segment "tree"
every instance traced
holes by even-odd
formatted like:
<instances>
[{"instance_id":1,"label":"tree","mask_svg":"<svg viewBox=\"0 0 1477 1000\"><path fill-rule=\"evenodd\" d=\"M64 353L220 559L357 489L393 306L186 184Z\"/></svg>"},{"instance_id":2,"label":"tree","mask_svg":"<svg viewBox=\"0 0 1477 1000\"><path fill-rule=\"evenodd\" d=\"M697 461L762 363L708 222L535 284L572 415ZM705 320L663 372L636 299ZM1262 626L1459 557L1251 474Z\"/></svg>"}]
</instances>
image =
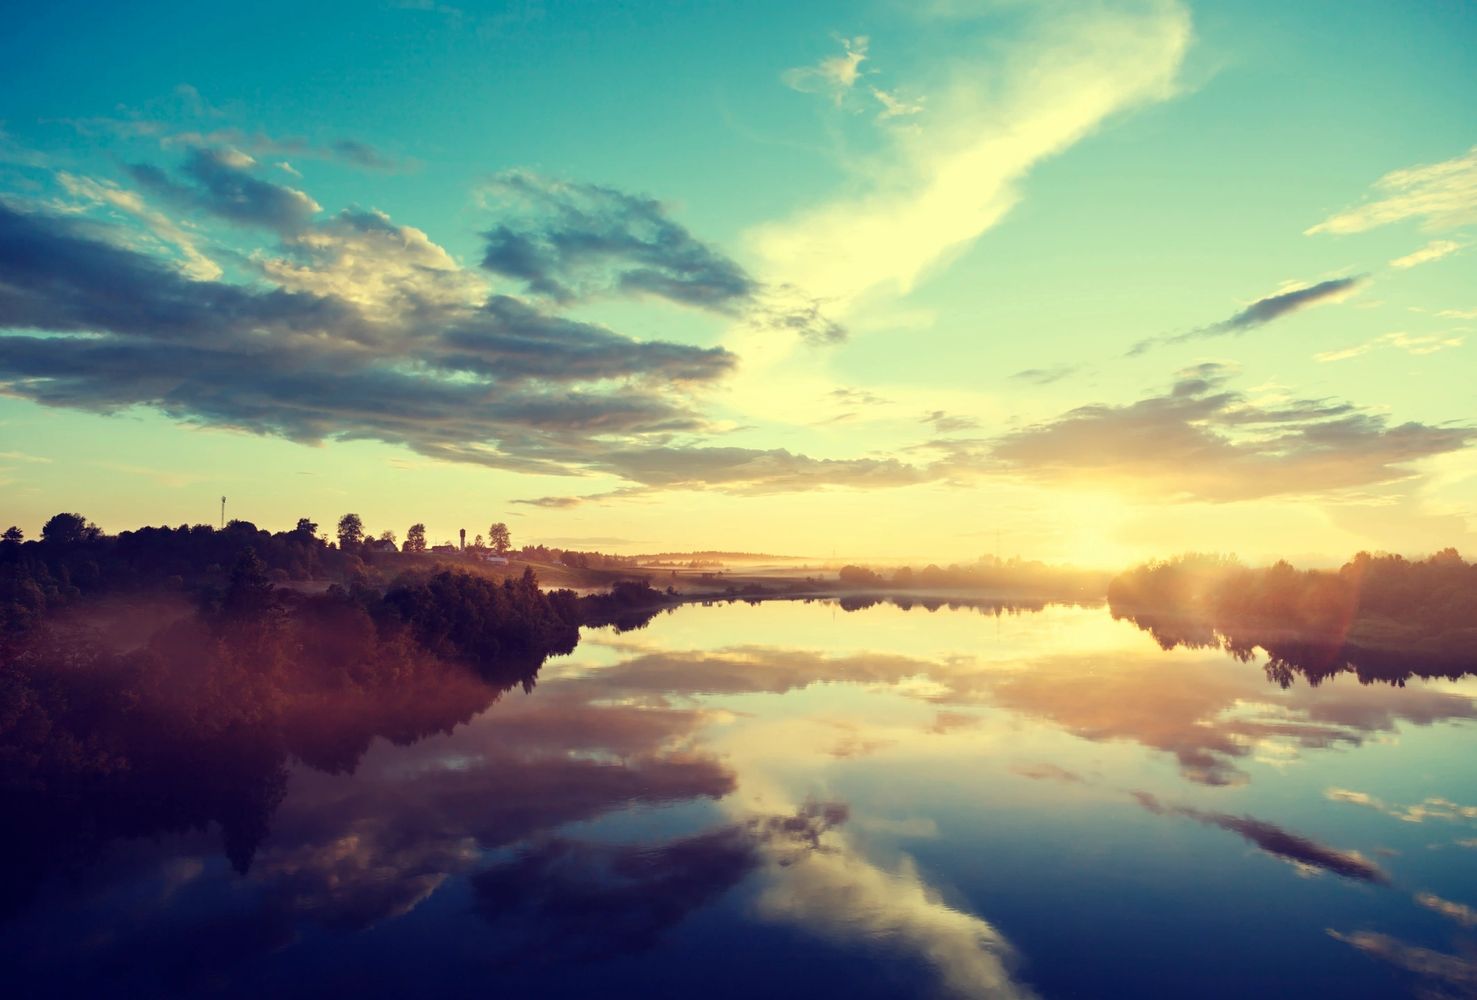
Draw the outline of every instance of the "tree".
<instances>
[{"instance_id":1,"label":"tree","mask_svg":"<svg viewBox=\"0 0 1477 1000\"><path fill-rule=\"evenodd\" d=\"M0 540L7 542L19 543L23 541L24 535L23 531L18 527L13 525L6 530L0 538Z\"/></svg>"},{"instance_id":2,"label":"tree","mask_svg":"<svg viewBox=\"0 0 1477 1000\"><path fill-rule=\"evenodd\" d=\"M298 520L294 531L309 536L315 536L319 527L317 523L305 517Z\"/></svg>"},{"instance_id":3,"label":"tree","mask_svg":"<svg viewBox=\"0 0 1477 1000\"><path fill-rule=\"evenodd\" d=\"M396 543L396 539L393 531L386 529L379 536L379 540L382 542L387 542L393 547Z\"/></svg>"},{"instance_id":4,"label":"tree","mask_svg":"<svg viewBox=\"0 0 1477 1000\"><path fill-rule=\"evenodd\" d=\"M87 521L82 515L75 513L58 513L48 520L42 529L42 540L46 542L65 543L94 540L102 533L97 525Z\"/></svg>"},{"instance_id":5,"label":"tree","mask_svg":"<svg viewBox=\"0 0 1477 1000\"><path fill-rule=\"evenodd\" d=\"M228 587L223 600L223 609L232 617L243 617L258 614L271 604L273 587L267 575L265 565L252 547L246 547L240 554L230 574Z\"/></svg>"},{"instance_id":6,"label":"tree","mask_svg":"<svg viewBox=\"0 0 1477 1000\"><path fill-rule=\"evenodd\" d=\"M501 521L490 525L488 540L490 546L495 554L499 556L505 556L511 548L511 539L509 530L506 524Z\"/></svg>"},{"instance_id":7,"label":"tree","mask_svg":"<svg viewBox=\"0 0 1477 1000\"><path fill-rule=\"evenodd\" d=\"M426 531L424 523L415 523L408 529L403 551L417 553L426 551Z\"/></svg>"},{"instance_id":8,"label":"tree","mask_svg":"<svg viewBox=\"0 0 1477 1000\"><path fill-rule=\"evenodd\" d=\"M475 536L473 546L474 549L479 551L485 548L483 536L479 534Z\"/></svg>"},{"instance_id":9,"label":"tree","mask_svg":"<svg viewBox=\"0 0 1477 1000\"><path fill-rule=\"evenodd\" d=\"M356 513L348 513L341 517L337 526L337 532L340 550L349 551L362 545L364 538L364 529L362 519Z\"/></svg>"}]
</instances>

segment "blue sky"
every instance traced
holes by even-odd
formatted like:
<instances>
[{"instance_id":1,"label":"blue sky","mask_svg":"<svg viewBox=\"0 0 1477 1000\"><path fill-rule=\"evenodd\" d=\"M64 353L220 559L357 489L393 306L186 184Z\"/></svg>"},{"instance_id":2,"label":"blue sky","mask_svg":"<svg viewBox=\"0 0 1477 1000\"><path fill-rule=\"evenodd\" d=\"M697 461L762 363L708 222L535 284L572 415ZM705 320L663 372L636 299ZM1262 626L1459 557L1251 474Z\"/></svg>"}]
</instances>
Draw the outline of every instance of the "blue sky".
<instances>
[{"instance_id":1,"label":"blue sky","mask_svg":"<svg viewBox=\"0 0 1477 1000\"><path fill-rule=\"evenodd\" d=\"M356 509L376 531L424 520L437 538L508 518L517 538L627 550L715 547L888 558L972 559L1001 531L1022 556L1106 563L1193 547L1335 560L1361 547L1419 552L1472 542L1477 465L1472 458L1477 199L1477 12L1471 5L938 2L927 4L259 4L249 7L60 4L8 13L0 53L14 82L0 98L0 515L32 532L56 509L78 509L109 527L208 520L221 492L239 515L273 528Z\"/></svg>"}]
</instances>

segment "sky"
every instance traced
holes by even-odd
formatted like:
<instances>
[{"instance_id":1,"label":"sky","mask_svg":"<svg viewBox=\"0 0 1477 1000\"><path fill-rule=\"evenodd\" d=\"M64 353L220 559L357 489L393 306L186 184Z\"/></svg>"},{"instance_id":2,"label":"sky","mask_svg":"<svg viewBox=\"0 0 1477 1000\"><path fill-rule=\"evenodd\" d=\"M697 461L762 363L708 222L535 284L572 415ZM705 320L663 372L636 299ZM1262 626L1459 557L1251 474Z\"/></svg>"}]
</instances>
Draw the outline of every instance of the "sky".
<instances>
[{"instance_id":1,"label":"sky","mask_svg":"<svg viewBox=\"0 0 1477 1000\"><path fill-rule=\"evenodd\" d=\"M77 510L107 529L217 521L220 509L274 531L355 511L375 534L423 521L433 542L507 521L515 541L630 553L714 549L889 561L967 562L988 554L1106 566L1193 549L1327 565L1359 551L1477 550L1477 4L1081 2L958 0L779 3L297 2L248 5L54 3L7 9L0 53L10 83L0 93L0 518L34 536L51 513Z\"/></svg>"}]
</instances>

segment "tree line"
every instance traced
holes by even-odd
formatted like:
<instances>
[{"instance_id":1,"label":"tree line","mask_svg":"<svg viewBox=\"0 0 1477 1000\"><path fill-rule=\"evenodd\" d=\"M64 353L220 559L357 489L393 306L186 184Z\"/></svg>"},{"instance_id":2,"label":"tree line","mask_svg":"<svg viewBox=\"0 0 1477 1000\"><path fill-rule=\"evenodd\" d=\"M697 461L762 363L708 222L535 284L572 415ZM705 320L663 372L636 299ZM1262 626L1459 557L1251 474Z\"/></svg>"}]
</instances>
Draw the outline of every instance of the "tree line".
<instances>
[{"instance_id":1,"label":"tree line","mask_svg":"<svg viewBox=\"0 0 1477 1000\"><path fill-rule=\"evenodd\" d=\"M1284 560L1263 568L1249 568L1231 556L1190 554L1144 564L1114 578L1107 589L1110 611L1150 632L1162 646L1220 647L1247 659L1258 646L1271 656L1268 672L1284 683L1297 673L1315 681L1349 669L1364 679L1400 681L1410 676L1458 676L1477 671L1477 564L1467 563L1455 549L1448 548L1424 559L1362 552L1336 570L1299 570Z\"/></svg>"}]
</instances>

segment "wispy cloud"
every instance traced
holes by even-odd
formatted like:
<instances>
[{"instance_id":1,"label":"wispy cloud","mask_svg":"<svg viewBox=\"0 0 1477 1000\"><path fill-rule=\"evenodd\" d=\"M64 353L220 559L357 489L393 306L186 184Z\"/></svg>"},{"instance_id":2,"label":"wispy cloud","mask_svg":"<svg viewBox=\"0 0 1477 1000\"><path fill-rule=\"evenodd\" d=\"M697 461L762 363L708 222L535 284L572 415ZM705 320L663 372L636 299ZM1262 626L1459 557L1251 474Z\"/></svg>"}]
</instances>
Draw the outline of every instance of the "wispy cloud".
<instances>
[{"instance_id":1,"label":"wispy cloud","mask_svg":"<svg viewBox=\"0 0 1477 1000\"><path fill-rule=\"evenodd\" d=\"M896 118L905 118L920 114L925 110L925 98L908 99L901 96L896 92L891 92L872 86L870 93L883 109L877 113L876 120L880 122Z\"/></svg>"},{"instance_id":2,"label":"wispy cloud","mask_svg":"<svg viewBox=\"0 0 1477 1000\"><path fill-rule=\"evenodd\" d=\"M1440 796L1427 797L1418 803L1401 806L1387 804L1379 798L1364 792L1336 787L1329 787L1324 794L1327 799L1372 809L1406 823L1422 823L1429 819L1448 821L1464 821L1477 820L1477 806L1462 805Z\"/></svg>"},{"instance_id":3,"label":"wispy cloud","mask_svg":"<svg viewBox=\"0 0 1477 1000\"><path fill-rule=\"evenodd\" d=\"M851 38L837 38L843 51L839 54L824 59L814 66L794 68L784 72L781 77L786 86L801 92L817 92L829 95L838 106L856 84L862 73L860 66L867 58L869 40L865 35Z\"/></svg>"},{"instance_id":4,"label":"wispy cloud","mask_svg":"<svg viewBox=\"0 0 1477 1000\"><path fill-rule=\"evenodd\" d=\"M1314 354L1314 360L1325 363L1347 360L1386 347L1398 349L1417 356L1427 355L1447 349L1461 347L1465 338L1461 335L1429 335L1415 336L1402 332L1393 332L1350 347Z\"/></svg>"},{"instance_id":5,"label":"wispy cloud","mask_svg":"<svg viewBox=\"0 0 1477 1000\"><path fill-rule=\"evenodd\" d=\"M1471 996L1477 989L1477 963L1467 956L1445 953L1411 945L1385 934L1365 931L1345 933L1330 929L1326 932L1332 937L1374 957L1410 972L1430 983L1440 984L1440 991L1425 993L1430 997ZM1459 992L1452 995L1445 987L1455 987Z\"/></svg>"},{"instance_id":6,"label":"wispy cloud","mask_svg":"<svg viewBox=\"0 0 1477 1000\"><path fill-rule=\"evenodd\" d=\"M1462 244L1449 240L1436 240L1409 254L1390 261L1390 266L1399 269L1407 269L1443 258L1463 248Z\"/></svg>"},{"instance_id":7,"label":"wispy cloud","mask_svg":"<svg viewBox=\"0 0 1477 1000\"><path fill-rule=\"evenodd\" d=\"M74 175L65 171L59 171L56 176L58 182L70 196L95 204L109 206L141 220L156 237L176 248L181 253L183 270L191 277L206 280L212 280L221 276L223 270L199 248L199 240L168 216L149 206L137 192L125 189L113 182Z\"/></svg>"},{"instance_id":8,"label":"wispy cloud","mask_svg":"<svg viewBox=\"0 0 1477 1000\"><path fill-rule=\"evenodd\" d=\"M1397 170L1383 176L1373 186L1373 197L1360 205L1335 214L1306 230L1307 234L1343 234L1358 233L1389 224L1415 219L1427 230L1443 230L1477 221L1477 145L1465 154L1447 161Z\"/></svg>"},{"instance_id":9,"label":"wispy cloud","mask_svg":"<svg viewBox=\"0 0 1477 1000\"><path fill-rule=\"evenodd\" d=\"M1145 809L1156 814L1180 816L1236 833L1263 851L1293 863L1307 870L1324 871L1355 880L1384 884L1390 879L1377 864L1356 851L1343 851L1291 832L1272 823L1254 818L1166 804L1147 792L1133 792L1134 796Z\"/></svg>"},{"instance_id":10,"label":"wispy cloud","mask_svg":"<svg viewBox=\"0 0 1477 1000\"><path fill-rule=\"evenodd\" d=\"M1179 334L1150 338L1137 342L1128 353L1129 357L1140 355L1155 347L1171 345L1204 338L1239 334L1318 304L1342 301L1355 291L1366 279L1365 275L1326 280L1277 292L1256 300L1226 320Z\"/></svg>"},{"instance_id":11,"label":"wispy cloud","mask_svg":"<svg viewBox=\"0 0 1477 1000\"><path fill-rule=\"evenodd\" d=\"M1442 915L1467 928L1477 926L1477 911L1470 906L1445 899L1428 892L1421 892L1414 897L1418 904Z\"/></svg>"},{"instance_id":12,"label":"wispy cloud","mask_svg":"<svg viewBox=\"0 0 1477 1000\"><path fill-rule=\"evenodd\" d=\"M1163 4L1148 13L1101 12L1053 21L1041 40L1003 65L992 59L959 60L931 87L929 120L918 130L892 132L881 151L856 163L857 194L849 194L752 230L749 238L765 273L782 274L817 297L835 302L841 315L865 294L881 287L906 292L927 268L997 223L1020 197L1020 183L1033 166L1079 141L1116 113L1169 97L1190 36L1189 14L1179 5ZM805 77L853 85L866 50L854 42L826 74Z\"/></svg>"},{"instance_id":13,"label":"wispy cloud","mask_svg":"<svg viewBox=\"0 0 1477 1000\"><path fill-rule=\"evenodd\" d=\"M1079 363L1062 363L1056 365L1040 368L1032 368L1019 371L1009 376L1013 380L1039 385L1049 385L1070 377L1085 370L1087 366Z\"/></svg>"}]
</instances>

